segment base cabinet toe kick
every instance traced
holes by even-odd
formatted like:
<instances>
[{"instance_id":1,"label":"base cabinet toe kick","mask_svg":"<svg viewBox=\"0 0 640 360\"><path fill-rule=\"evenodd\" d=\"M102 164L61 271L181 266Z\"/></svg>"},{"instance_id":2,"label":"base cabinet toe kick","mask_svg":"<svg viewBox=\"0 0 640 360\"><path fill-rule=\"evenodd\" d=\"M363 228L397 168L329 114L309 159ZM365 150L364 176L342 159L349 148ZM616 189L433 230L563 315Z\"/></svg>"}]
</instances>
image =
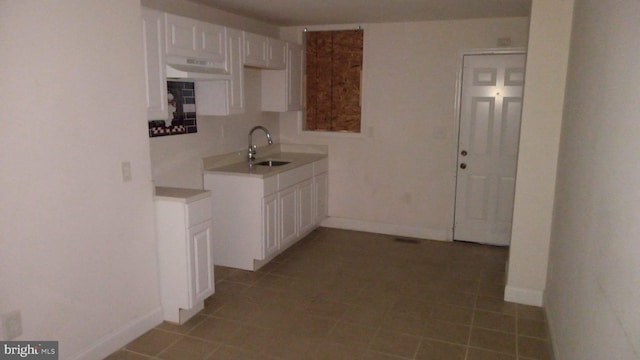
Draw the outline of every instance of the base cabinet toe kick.
<instances>
[{"instance_id":1,"label":"base cabinet toe kick","mask_svg":"<svg viewBox=\"0 0 640 360\"><path fill-rule=\"evenodd\" d=\"M211 191L212 216L217 224L213 229L214 249L214 264L246 270L255 271L314 230L327 215L328 193L328 158L324 157L318 160L269 176L260 177L226 173L204 172L204 188Z\"/></svg>"}]
</instances>

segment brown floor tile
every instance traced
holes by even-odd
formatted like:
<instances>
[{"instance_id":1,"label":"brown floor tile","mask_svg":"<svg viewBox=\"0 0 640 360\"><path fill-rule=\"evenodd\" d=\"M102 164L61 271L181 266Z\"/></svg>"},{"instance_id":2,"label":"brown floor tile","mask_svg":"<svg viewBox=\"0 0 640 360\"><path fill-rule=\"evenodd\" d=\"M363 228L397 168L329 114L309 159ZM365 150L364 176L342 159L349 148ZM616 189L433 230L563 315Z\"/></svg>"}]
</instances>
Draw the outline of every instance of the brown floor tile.
<instances>
[{"instance_id":1,"label":"brown floor tile","mask_svg":"<svg viewBox=\"0 0 640 360\"><path fill-rule=\"evenodd\" d=\"M350 360L359 359L365 351L366 347L356 344L337 343L327 340L323 340L316 345L314 350L309 358L313 360Z\"/></svg>"},{"instance_id":2,"label":"brown floor tile","mask_svg":"<svg viewBox=\"0 0 640 360\"><path fill-rule=\"evenodd\" d=\"M551 356L550 345L548 341L539 339L531 338L520 336L518 339L518 355L524 357L534 359L546 360L550 360L553 358Z\"/></svg>"},{"instance_id":3,"label":"brown floor tile","mask_svg":"<svg viewBox=\"0 0 640 360\"><path fill-rule=\"evenodd\" d=\"M516 356L496 352L487 350L474 348L469 348L466 360L516 360Z\"/></svg>"},{"instance_id":4,"label":"brown floor tile","mask_svg":"<svg viewBox=\"0 0 640 360\"><path fill-rule=\"evenodd\" d=\"M289 331L293 334L314 338L321 338L326 337L337 323L337 320L330 319L307 314L305 313L298 313L294 315Z\"/></svg>"},{"instance_id":5,"label":"brown floor tile","mask_svg":"<svg viewBox=\"0 0 640 360\"><path fill-rule=\"evenodd\" d=\"M548 339L548 333L547 322L543 321L534 320L523 318L519 318L517 327L518 331L518 335L538 338L543 339Z\"/></svg>"},{"instance_id":6,"label":"brown floor tile","mask_svg":"<svg viewBox=\"0 0 640 360\"><path fill-rule=\"evenodd\" d=\"M503 298L487 296L483 295L479 295L476 302L476 309L502 313L515 316L516 314L516 304L504 301Z\"/></svg>"},{"instance_id":7,"label":"brown floor tile","mask_svg":"<svg viewBox=\"0 0 640 360\"><path fill-rule=\"evenodd\" d=\"M112 354L103 360L146 360L150 359L150 357L143 355L124 350L120 350Z\"/></svg>"},{"instance_id":8,"label":"brown floor tile","mask_svg":"<svg viewBox=\"0 0 640 360\"><path fill-rule=\"evenodd\" d=\"M372 327L376 327L381 324L386 312L386 306L349 305L346 311L341 320L346 322L358 324L363 326Z\"/></svg>"},{"instance_id":9,"label":"brown floor tile","mask_svg":"<svg viewBox=\"0 0 640 360\"><path fill-rule=\"evenodd\" d=\"M542 321L546 321L546 319L543 308L539 307L517 304L516 309L517 315L519 319L526 319Z\"/></svg>"},{"instance_id":10,"label":"brown floor tile","mask_svg":"<svg viewBox=\"0 0 640 360\"><path fill-rule=\"evenodd\" d=\"M337 320L341 319L347 310L350 305L336 301L330 300L328 298L319 296L311 300L304 309L307 314L323 317L325 317Z\"/></svg>"},{"instance_id":11,"label":"brown floor tile","mask_svg":"<svg viewBox=\"0 0 640 360\"><path fill-rule=\"evenodd\" d=\"M240 323L220 318L209 318L201 323L188 333L187 335L208 341L225 342L230 341L233 337L242 327Z\"/></svg>"},{"instance_id":12,"label":"brown floor tile","mask_svg":"<svg viewBox=\"0 0 640 360\"><path fill-rule=\"evenodd\" d=\"M181 335L160 330L153 329L126 345L126 349L138 353L152 356L156 355L183 337Z\"/></svg>"},{"instance_id":13,"label":"brown floor tile","mask_svg":"<svg viewBox=\"0 0 640 360\"><path fill-rule=\"evenodd\" d=\"M221 345L217 343L207 342L193 338L185 337L172 345L163 351L158 356L159 358L169 360L204 360L216 350Z\"/></svg>"},{"instance_id":14,"label":"brown floor tile","mask_svg":"<svg viewBox=\"0 0 640 360\"><path fill-rule=\"evenodd\" d=\"M381 330L373 339L370 348L375 351L407 358L413 357L421 341L421 337L401 333L384 330Z\"/></svg>"},{"instance_id":15,"label":"brown floor tile","mask_svg":"<svg viewBox=\"0 0 640 360\"><path fill-rule=\"evenodd\" d=\"M477 328L473 327L471 331L470 345L475 347L513 355L516 355L516 338L515 334L506 333Z\"/></svg>"},{"instance_id":16,"label":"brown floor tile","mask_svg":"<svg viewBox=\"0 0 640 360\"><path fill-rule=\"evenodd\" d=\"M469 325L471 324L473 316L473 309L449 305L441 305L439 304L434 306L431 315L433 319Z\"/></svg>"},{"instance_id":17,"label":"brown floor tile","mask_svg":"<svg viewBox=\"0 0 640 360\"><path fill-rule=\"evenodd\" d=\"M420 348L415 358L416 360L463 360L465 359L466 349L464 346L447 343L433 340L426 339L421 342Z\"/></svg>"},{"instance_id":18,"label":"brown floor tile","mask_svg":"<svg viewBox=\"0 0 640 360\"><path fill-rule=\"evenodd\" d=\"M445 341L446 342L465 345L468 343L470 332L470 326L459 324L436 320L433 320L426 324L424 329L423 336L428 339Z\"/></svg>"},{"instance_id":19,"label":"brown floor tile","mask_svg":"<svg viewBox=\"0 0 640 360\"><path fill-rule=\"evenodd\" d=\"M226 345L225 345L213 352L213 354L206 360L251 360L266 359L266 357L259 357L256 353Z\"/></svg>"},{"instance_id":20,"label":"brown floor tile","mask_svg":"<svg viewBox=\"0 0 640 360\"><path fill-rule=\"evenodd\" d=\"M476 327L511 333L515 333L516 329L516 317L514 316L498 313L477 310L474 314L473 326Z\"/></svg>"},{"instance_id":21,"label":"brown floor tile","mask_svg":"<svg viewBox=\"0 0 640 360\"><path fill-rule=\"evenodd\" d=\"M184 325L163 323L110 356L108 360L173 359L227 360L240 359L309 360L324 359L383 360L436 359L494 360L551 358L545 314L542 308L514 304L503 300L505 271L508 249L467 243L422 240L398 241L392 236L345 230L320 228L254 273L215 265L216 293L205 301L205 309Z\"/></svg>"},{"instance_id":22,"label":"brown floor tile","mask_svg":"<svg viewBox=\"0 0 640 360\"><path fill-rule=\"evenodd\" d=\"M356 324L343 322L338 322L333 328L327 338L332 341L337 343L350 344L368 345L376 334L377 328L373 327L368 327Z\"/></svg>"}]
</instances>

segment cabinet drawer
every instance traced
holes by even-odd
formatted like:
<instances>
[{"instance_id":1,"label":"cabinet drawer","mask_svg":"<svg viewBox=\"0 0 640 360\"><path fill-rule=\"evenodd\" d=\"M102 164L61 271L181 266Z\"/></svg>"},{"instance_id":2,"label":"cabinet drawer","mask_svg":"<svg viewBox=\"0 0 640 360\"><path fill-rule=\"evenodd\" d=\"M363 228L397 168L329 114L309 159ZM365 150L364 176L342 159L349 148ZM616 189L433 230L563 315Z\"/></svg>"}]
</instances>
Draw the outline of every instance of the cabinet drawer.
<instances>
[{"instance_id":1,"label":"cabinet drawer","mask_svg":"<svg viewBox=\"0 0 640 360\"><path fill-rule=\"evenodd\" d=\"M313 164L308 164L282 173L278 175L278 188L281 190L288 187L296 184L300 182L313 176Z\"/></svg>"},{"instance_id":2,"label":"cabinet drawer","mask_svg":"<svg viewBox=\"0 0 640 360\"><path fill-rule=\"evenodd\" d=\"M328 158L324 158L313 163L314 171L314 175L317 175L328 171Z\"/></svg>"},{"instance_id":3,"label":"cabinet drawer","mask_svg":"<svg viewBox=\"0 0 640 360\"><path fill-rule=\"evenodd\" d=\"M187 210L187 222L188 227L198 224L211 219L212 217L212 206L210 197L202 200L195 201L186 205Z\"/></svg>"}]
</instances>

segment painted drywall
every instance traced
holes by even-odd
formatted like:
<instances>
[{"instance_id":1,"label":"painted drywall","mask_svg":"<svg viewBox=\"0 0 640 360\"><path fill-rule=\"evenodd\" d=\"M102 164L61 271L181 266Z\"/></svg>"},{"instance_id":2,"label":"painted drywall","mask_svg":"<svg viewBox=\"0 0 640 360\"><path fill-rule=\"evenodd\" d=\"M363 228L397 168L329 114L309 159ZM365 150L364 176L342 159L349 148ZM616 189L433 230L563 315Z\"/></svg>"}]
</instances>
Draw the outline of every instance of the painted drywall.
<instances>
[{"instance_id":1,"label":"painted drywall","mask_svg":"<svg viewBox=\"0 0 640 360\"><path fill-rule=\"evenodd\" d=\"M638 160L640 129L638 118L640 111L637 92L640 76L637 62L640 57L640 3L634 0L612 1L595 1L576 0L560 152L547 285L546 304L557 360L582 359L640 359L640 253L640 164Z\"/></svg>"},{"instance_id":2,"label":"painted drywall","mask_svg":"<svg viewBox=\"0 0 640 360\"><path fill-rule=\"evenodd\" d=\"M299 131L298 112L281 115L280 136L283 142L327 144L329 149L329 220L326 225L362 230L442 240L451 239L456 164L455 157L457 144L456 87L462 50L496 48L498 38L511 38L513 47L525 47L527 43L528 18L507 18L454 21L437 21L379 24L360 24L365 32L362 102L362 115L364 123L364 134L360 136L318 134ZM301 41L301 28L284 28L282 38Z\"/></svg>"},{"instance_id":3,"label":"painted drywall","mask_svg":"<svg viewBox=\"0 0 640 360\"><path fill-rule=\"evenodd\" d=\"M567 68L573 4L573 0L534 0L532 8L526 74L524 92L513 221L507 284L505 291L505 300L534 305L542 305L545 286L548 255L559 143L564 97L565 81Z\"/></svg>"},{"instance_id":4,"label":"painted drywall","mask_svg":"<svg viewBox=\"0 0 640 360\"><path fill-rule=\"evenodd\" d=\"M244 68L245 113L229 116L209 116L197 115L198 133L152 138L150 142L151 150L152 177L155 185L194 188L203 188L202 169L201 158L238 151L245 151L248 146L248 133L253 126L262 125L268 128L277 143L279 136L279 122L277 113L264 112L260 111L261 87L261 71L253 68ZM143 5L189 17L269 36L277 37L279 31L276 27L211 8L184 1L144 0ZM266 137L255 134L255 145L266 145ZM197 96L197 101L207 101Z\"/></svg>"},{"instance_id":5,"label":"painted drywall","mask_svg":"<svg viewBox=\"0 0 640 360\"><path fill-rule=\"evenodd\" d=\"M22 316L23 335L15 340L59 340L60 359L101 358L161 321L154 233L154 220L147 125L145 120L144 77L139 2L126 0L38 1L0 1L0 41L2 52L0 91L3 100L0 137L0 244L0 314L18 310ZM130 162L133 181L123 182L121 162Z\"/></svg>"}]
</instances>

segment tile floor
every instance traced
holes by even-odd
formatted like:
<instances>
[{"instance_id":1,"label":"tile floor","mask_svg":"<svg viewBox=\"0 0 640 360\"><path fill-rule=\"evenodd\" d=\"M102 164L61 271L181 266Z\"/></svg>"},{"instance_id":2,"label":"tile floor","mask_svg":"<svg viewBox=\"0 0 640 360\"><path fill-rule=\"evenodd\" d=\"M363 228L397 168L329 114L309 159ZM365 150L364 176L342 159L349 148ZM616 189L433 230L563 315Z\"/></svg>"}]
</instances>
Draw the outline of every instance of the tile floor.
<instances>
[{"instance_id":1,"label":"tile floor","mask_svg":"<svg viewBox=\"0 0 640 360\"><path fill-rule=\"evenodd\" d=\"M204 310L182 326L164 323L151 330L106 359L112 360L139 359L226 359L328 359L332 360L421 359L483 360L488 359L551 359L544 311L540 308L513 304L502 301L507 249L473 244L404 239L400 241L393 236L324 228L319 228L259 271L250 272L216 266L216 293L206 301Z\"/></svg>"}]
</instances>

